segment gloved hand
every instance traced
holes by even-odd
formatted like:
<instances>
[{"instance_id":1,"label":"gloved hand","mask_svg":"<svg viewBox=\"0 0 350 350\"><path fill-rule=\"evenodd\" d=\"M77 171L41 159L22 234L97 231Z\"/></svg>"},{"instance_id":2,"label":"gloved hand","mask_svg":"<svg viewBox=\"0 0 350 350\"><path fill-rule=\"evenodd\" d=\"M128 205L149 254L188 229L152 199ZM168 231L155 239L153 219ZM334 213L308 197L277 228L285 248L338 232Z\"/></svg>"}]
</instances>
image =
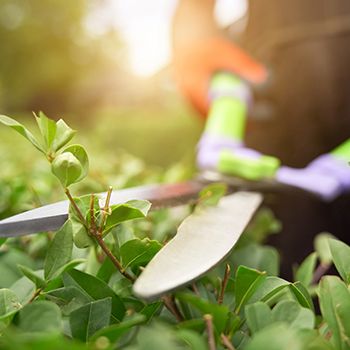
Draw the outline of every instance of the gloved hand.
<instances>
[{"instance_id":1,"label":"gloved hand","mask_svg":"<svg viewBox=\"0 0 350 350\"><path fill-rule=\"evenodd\" d=\"M275 177L277 181L290 185L296 186L317 194L325 201L329 202L337 198L340 194L345 193L350 191L350 167L348 163L350 159L350 139L349 139L330 153L319 156L306 167L302 169L296 169L285 166L280 167L277 171Z\"/></svg>"}]
</instances>

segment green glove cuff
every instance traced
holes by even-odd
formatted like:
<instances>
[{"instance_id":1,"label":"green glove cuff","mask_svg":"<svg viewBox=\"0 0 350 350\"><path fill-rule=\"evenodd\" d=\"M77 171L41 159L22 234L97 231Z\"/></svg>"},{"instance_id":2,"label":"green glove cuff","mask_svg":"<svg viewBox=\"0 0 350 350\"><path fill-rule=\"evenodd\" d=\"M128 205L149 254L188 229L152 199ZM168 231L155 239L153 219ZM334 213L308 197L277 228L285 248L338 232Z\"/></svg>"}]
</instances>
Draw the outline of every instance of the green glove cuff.
<instances>
[{"instance_id":1,"label":"green glove cuff","mask_svg":"<svg viewBox=\"0 0 350 350\"><path fill-rule=\"evenodd\" d=\"M350 160L350 139L347 140L330 152L332 154L338 158L348 161Z\"/></svg>"},{"instance_id":2,"label":"green glove cuff","mask_svg":"<svg viewBox=\"0 0 350 350\"><path fill-rule=\"evenodd\" d=\"M217 170L221 172L240 176L250 180L257 180L264 177L274 177L277 170L280 166L280 159L271 156L263 155L258 158L245 158L236 156L232 151L226 150L221 150L219 157L219 161L217 166Z\"/></svg>"}]
</instances>

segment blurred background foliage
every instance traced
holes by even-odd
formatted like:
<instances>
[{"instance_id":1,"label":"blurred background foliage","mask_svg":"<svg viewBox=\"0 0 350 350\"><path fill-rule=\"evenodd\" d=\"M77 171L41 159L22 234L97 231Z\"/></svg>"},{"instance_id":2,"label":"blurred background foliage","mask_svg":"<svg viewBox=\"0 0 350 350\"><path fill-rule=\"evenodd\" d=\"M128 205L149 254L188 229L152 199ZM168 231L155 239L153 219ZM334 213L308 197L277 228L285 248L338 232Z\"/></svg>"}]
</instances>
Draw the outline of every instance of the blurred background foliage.
<instances>
[{"instance_id":1,"label":"blurred background foliage","mask_svg":"<svg viewBox=\"0 0 350 350\"><path fill-rule=\"evenodd\" d=\"M203 124L176 90L169 67L148 78L138 77L129 72L125 64L127 52L126 47L115 26L105 24L104 30L91 29L91 20L98 21L96 9L103 4L103 0L79 0L71 1L49 0L0 0L0 113L16 119L27 126L35 134L35 121L31 111L42 111L50 118L56 120L62 118L79 133L76 142L85 145L90 156L91 169L89 178L78 191L104 191L110 184L116 188L128 187L143 183L182 180L190 176L193 171L194 152ZM0 173L0 219L17 212L61 198L61 190L49 174L49 167L35 150L31 150L28 143L8 127L0 127L0 163L2 169Z\"/></svg>"}]
</instances>

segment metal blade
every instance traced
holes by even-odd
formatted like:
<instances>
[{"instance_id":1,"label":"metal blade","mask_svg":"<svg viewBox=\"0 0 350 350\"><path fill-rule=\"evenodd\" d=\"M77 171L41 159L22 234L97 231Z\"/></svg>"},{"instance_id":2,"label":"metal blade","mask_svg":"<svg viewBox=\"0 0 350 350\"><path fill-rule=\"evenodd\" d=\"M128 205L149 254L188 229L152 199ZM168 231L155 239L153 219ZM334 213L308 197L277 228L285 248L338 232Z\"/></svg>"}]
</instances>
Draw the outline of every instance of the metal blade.
<instances>
[{"instance_id":1,"label":"metal blade","mask_svg":"<svg viewBox=\"0 0 350 350\"><path fill-rule=\"evenodd\" d=\"M133 287L135 295L147 299L154 299L189 283L202 276L225 259L231 252L252 216L262 201L262 194L250 192L238 192L222 198L217 206L207 206L196 211L182 222L175 237L162 249L156 255L137 279Z\"/></svg>"},{"instance_id":2,"label":"metal blade","mask_svg":"<svg viewBox=\"0 0 350 350\"><path fill-rule=\"evenodd\" d=\"M68 218L69 201L67 200L28 211L0 221L0 238L19 236L43 232L59 230ZM172 206L176 206L188 203L192 199L198 198L198 192L204 187L200 183L193 181L183 182L185 183L173 184L144 186L121 190L112 192L110 205L121 204L131 199L148 199L152 204L151 210L155 210ZM106 196L107 192L100 195Z\"/></svg>"}]
</instances>

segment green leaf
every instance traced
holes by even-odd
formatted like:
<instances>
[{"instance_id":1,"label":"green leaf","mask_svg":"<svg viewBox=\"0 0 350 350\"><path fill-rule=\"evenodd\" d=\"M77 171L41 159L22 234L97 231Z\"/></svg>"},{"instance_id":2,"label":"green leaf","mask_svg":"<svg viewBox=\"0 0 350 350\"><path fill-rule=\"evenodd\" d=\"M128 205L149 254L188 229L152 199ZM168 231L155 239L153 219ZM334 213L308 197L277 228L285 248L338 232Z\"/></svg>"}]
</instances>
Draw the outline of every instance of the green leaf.
<instances>
[{"instance_id":1,"label":"green leaf","mask_svg":"<svg viewBox=\"0 0 350 350\"><path fill-rule=\"evenodd\" d=\"M125 278L121 278L117 280L116 280L113 285L113 288L112 288L117 295L122 298L125 297L132 295L132 284L133 284L129 279Z\"/></svg>"},{"instance_id":2,"label":"green leaf","mask_svg":"<svg viewBox=\"0 0 350 350\"><path fill-rule=\"evenodd\" d=\"M238 313L241 308L245 305L257 290L262 283L266 278L266 272L260 272L256 270L251 269L244 266L240 266L237 271L235 282L236 280L235 289L236 302L237 308L236 313Z\"/></svg>"},{"instance_id":3,"label":"green leaf","mask_svg":"<svg viewBox=\"0 0 350 350\"><path fill-rule=\"evenodd\" d=\"M302 307L309 308L314 314L315 312L315 311L313 303L310 295L306 288L299 282L294 283L289 285L291 290L299 302Z\"/></svg>"},{"instance_id":4,"label":"green leaf","mask_svg":"<svg viewBox=\"0 0 350 350\"><path fill-rule=\"evenodd\" d=\"M17 296L12 290L8 289L0 289L0 322L5 323L3 324L7 325L11 322L13 315L19 311L22 306L20 304Z\"/></svg>"},{"instance_id":5,"label":"green leaf","mask_svg":"<svg viewBox=\"0 0 350 350\"><path fill-rule=\"evenodd\" d=\"M7 240L7 238L1 238L0 241L0 248Z\"/></svg>"},{"instance_id":6,"label":"green leaf","mask_svg":"<svg viewBox=\"0 0 350 350\"><path fill-rule=\"evenodd\" d=\"M76 221L72 221L72 225L74 234L74 243L77 248L82 249L88 248L88 247L96 245L97 243L93 236L91 236L88 230L85 225L80 222Z\"/></svg>"},{"instance_id":7,"label":"green leaf","mask_svg":"<svg viewBox=\"0 0 350 350\"><path fill-rule=\"evenodd\" d=\"M46 155L46 152L33 135L22 125L15 120L6 116L2 115L0 115L0 122L4 124L5 125L9 126L15 130L27 139L40 151Z\"/></svg>"},{"instance_id":8,"label":"green leaf","mask_svg":"<svg viewBox=\"0 0 350 350\"><path fill-rule=\"evenodd\" d=\"M62 154L69 153L70 153L80 162L82 169L82 171L79 177L76 181L77 182L78 182L85 178L88 173L89 169L89 159L86 151L84 147L80 145L73 145L64 149Z\"/></svg>"},{"instance_id":9,"label":"green leaf","mask_svg":"<svg viewBox=\"0 0 350 350\"><path fill-rule=\"evenodd\" d=\"M51 164L51 170L54 175L59 179L63 187L66 188L70 185L78 181L81 175L83 170L81 164L75 156L68 152L69 153L63 153L56 157Z\"/></svg>"},{"instance_id":10,"label":"green leaf","mask_svg":"<svg viewBox=\"0 0 350 350\"><path fill-rule=\"evenodd\" d=\"M120 255L122 259L123 269L124 271L128 267L137 265L146 264L154 257L156 253L162 249L162 245L157 241L146 238L142 240L137 238L128 241L123 244L120 248Z\"/></svg>"},{"instance_id":11,"label":"green leaf","mask_svg":"<svg viewBox=\"0 0 350 350\"><path fill-rule=\"evenodd\" d=\"M94 341L100 337L104 337L108 338L111 343L113 343L123 335L128 330L132 327L136 326L136 325L144 323L146 319L146 316L142 315L133 315L130 319L121 323L113 325L110 326L100 330L94 334L95 335L91 337L90 342Z\"/></svg>"},{"instance_id":12,"label":"green leaf","mask_svg":"<svg viewBox=\"0 0 350 350\"><path fill-rule=\"evenodd\" d=\"M123 224L118 224L120 225L115 226L112 232L115 239L116 240L118 249L126 242L128 241L136 238L132 231L128 227Z\"/></svg>"},{"instance_id":13,"label":"green leaf","mask_svg":"<svg viewBox=\"0 0 350 350\"><path fill-rule=\"evenodd\" d=\"M195 318L193 319L187 320L183 322L176 324L176 326L178 329L182 329L191 330L195 331L201 334L202 333L203 333L206 328L206 322L204 318Z\"/></svg>"},{"instance_id":14,"label":"green leaf","mask_svg":"<svg viewBox=\"0 0 350 350\"><path fill-rule=\"evenodd\" d=\"M146 317L144 324L147 324L158 310L162 304L162 301L158 301L145 306L140 312L141 315L145 315Z\"/></svg>"},{"instance_id":15,"label":"green leaf","mask_svg":"<svg viewBox=\"0 0 350 350\"><path fill-rule=\"evenodd\" d=\"M49 247L48 251L46 255L44 266L44 276L46 281L52 280L58 277L62 272L67 263L69 262L71 257L73 246L73 233L72 222L68 219L59 231L57 231Z\"/></svg>"},{"instance_id":16,"label":"green leaf","mask_svg":"<svg viewBox=\"0 0 350 350\"><path fill-rule=\"evenodd\" d=\"M111 206L111 214L107 217L105 227L105 232L109 230L113 227L121 223L122 222L138 218L146 217L149 210L152 204L146 200L130 200L123 204Z\"/></svg>"},{"instance_id":17,"label":"green leaf","mask_svg":"<svg viewBox=\"0 0 350 350\"><path fill-rule=\"evenodd\" d=\"M278 277L270 276L272 277L268 276L262 283L256 292L252 297L249 303L251 303L259 301L267 302L274 296L279 292L286 287L290 285L290 283L285 280Z\"/></svg>"},{"instance_id":18,"label":"green leaf","mask_svg":"<svg viewBox=\"0 0 350 350\"><path fill-rule=\"evenodd\" d=\"M189 344L191 350L209 350L208 343L207 339L201 335L194 331L186 329L182 329L176 332L176 334L181 338L179 339L183 340L186 345Z\"/></svg>"},{"instance_id":19,"label":"green leaf","mask_svg":"<svg viewBox=\"0 0 350 350\"><path fill-rule=\"evenodd\" d=\"M342 325L340 317L338 315L338 308L340 308L342 316L349 312L349 293L345 285L338 277L334 276L326 276L321 279L319 288L319 292L320 308L325 321L331 329L332 335L332 342L337 350L342 348L342 330L341 332ZM349 330L349 318L347 315L344 324L346 328L346 334ZM343 311L345 305L347 308L345 313Z\"/></svg>"},{"instance_id":20,"label":"green leaf","mask_svg":"<svg viewBox=\"0 0 350 350\"><path fill-rule=\"evenodd\" d=\"M44 279L39 276L31 269L27 267L17 264L18 268L20 269L24 276L25 276L35 284L36 289L42 288L46 288L47 286L47 284Z\"/></svg>"},{"instance_id":21,"label":"green leaf","mask_svg":"<svg viewBox=\"0 0 350 350\"><path fill-rule=\"evenodd\" d=\"M52 152L54 153L61 149L64 146L73 138L76 133L76 131L72 129L61 119L55 124L57 125L57 129L55 138L52 144Z\"/></svg>"},{"instance_id":22,"label":"green leaf","mask_svg":"<svg viewBox=\"0 0 350 350\"><path fill-rule=\"evenodd\" d=\"M346 244L338 240L332 239L328 240L333 260L336 267L339 273L343 280L344 281L348 284L350 283L350 247Z\"/></svg>"},{"instance_id":23,"label":"green leaf","mask_svg":"<svg viewBox=\"0 0 350 350\"><path fill-rule=\"evenodd\" d=\"M97 300L104 299L110 297L112 298L112 303L111 324L121 322L124 316L126 309L122 301L112 289L107 284L95 277L78 270L74 269L62 275L63 281L65 286L74 286L82 290L88 296L93 300Z\"/></svg>"},{"instance_id":24,"label":"green leaf","mask_svg":"<svg viewBox=\"0 0 350 350\"><path fill-rule=\"evenodd\" d=\"M32 303L28 304L24 307L18 312L13 320L13 322L21 331L29 333L38 332L60 332L61 326L61 313L59 307L52 302L39 300Z\"/></svg>"},{"instance_id":25,"label":"green leaf","mask_svg":"<svg viewBox=\"0 0 350 350\"><path fill-rule=\"evenodd\" d=\"M71 312L69 320L70 324L71 332L74 339L78 339L84 342L88 341L90 337L103 328L109 326L111 311L112 299L109 297L104 299L95 301L85 305L76 310Z\"/></svg>"},{"instance_id":26,"label":"green leaf","mask_svg":"<svg viewBox=\"0 0 350 350\"><path fill-rule=\"evenodd\" d=\"M199 194L199 198L203 200L200 201L201 204L210 205L217 205L222 196L224 196L227 190L227 185L222 183L217 183L215 184L210 184L201 190Z\"/></svg>"},{"instance_id":27,"label":"green leaf","mask_svg":"<svg viewBox=\"0 0 350 350\"><path fill-rule=\"evenodd\" d=\"M279 265L280 263L279 254L275 247L267 246L263 246L255 244L251 244L246 247L234 250L234 253L229 256L229 260L231 268L231 275L235 275L237 270L240 265L243 265L247 267L261 271L266 271L268 276L278 276L279 272Z\"/></svg>"},{"instance_id":28,"label":"green leaf","mask_svg":"<svg viewBox=\"0 0 350 350\"><path fill-rule=\"evenodd\" d=\"M240 331L235 333L231 341L232 344L236 350L244 350L247 345L250 339L250 337L245 333Z\"/></svg>"},{"instance_id":29,"label":"green leaf","mask_svg":"<svg viewBox=\"0 0 350 350\"><path fill-rule=\"evenodd\" d=\"M16 281L10 288L17 296L19 300L20 304L25 305L31 298L35 292L36 289L34 283L26 277L24 275L23 277Z\"/></svg>"},{"instance_id":30,"label":"green leaf","mask_svg":"<svg viewBox=\"0 0 350 350\"><path fill-rule=\"evenodd\" d=\"M49 151L54 140L56 135L57 126L55 122L52 120L46 117L43 112L39 112L39 117L34 113L36 120L40 130L45 142L47 149L47 151Z\"/></svg>"},{"instance_id":31,"label":"green leaf","mask_svg":"<svg viewBox=\"0 0 350 350\"><path fill-rule=\"evenodd\" d=\"M108 284L109 281L111 277L116 270L116 267L110 259L106 256L101 266L96 275L96 277Z\"/></svg>"},{"instance_id":32,"label":"green leaf","mask_svg":"<svg viewBox=\"0 0 350 350\"><path fill-rule=\"evenodd\" d=\"M253 334L266 327L273 323L272 314L270 309L268 305L262 302L259 302L245 306L245 313L249 327L252 333Z\"/></svg>"},{"instance_id":33,"label":"green leaf","mask_svg":"<svg viewBox=\"0 0 350 350\"><path fill-rule=\"evenodd\" d=\"M285 300L280 302L273 308L272 313L275 322L279 323L283 322L288 325L289 328L308 328L313 329L315 326L315 322L316 322L314 313L310 309L301 307L300 304L293 300Z\"/></svg>"},{"instance_id":34,"label":"green leaf","mask_svg":"<svg viewBox=\"0 0 350 350\"><path fill-rule=\"evenodd\" d=\"M331 239L336 239L336 237L329 233L325 232L324 232L317 235L316 236L314 240L314 246L315 250L317 253L321 263L326 265L327 266L331 264L333 260L329 244L328 239L333 238Z\"/></svg>"},{"instance_id":35,"label":"green leaf","mask_svg":"<svg viewBox=\"0 0 350 350\"><path fill-rule=\"evenodd\" d=\"M315 253L310 254L303 262L298 269L296 273L295 278L296 281L300 281L306 288L309 287L310 283L311 283L316 264L317 258L317 253L313 252Z\"/></svg>"},{"instance_id":36,"label":"green leaf","mask_svg":"<svg viewBox=\"0 0 350 350\"><path fill-rule=\"evenodd\" d=\"M174 295L180 300L186 301L192 305L200 311L202 315L211 314L213 318L213 323L215 327L219 334L223 333L225 329L228 312L228 308L226 306L222 306L212 303L207 300L199 298L197 295L186 293L179 292Z\"/></svg>"}]
</instances>

